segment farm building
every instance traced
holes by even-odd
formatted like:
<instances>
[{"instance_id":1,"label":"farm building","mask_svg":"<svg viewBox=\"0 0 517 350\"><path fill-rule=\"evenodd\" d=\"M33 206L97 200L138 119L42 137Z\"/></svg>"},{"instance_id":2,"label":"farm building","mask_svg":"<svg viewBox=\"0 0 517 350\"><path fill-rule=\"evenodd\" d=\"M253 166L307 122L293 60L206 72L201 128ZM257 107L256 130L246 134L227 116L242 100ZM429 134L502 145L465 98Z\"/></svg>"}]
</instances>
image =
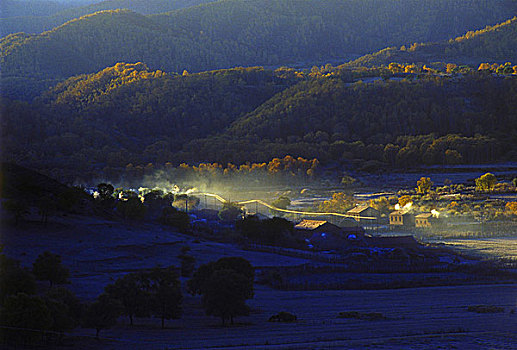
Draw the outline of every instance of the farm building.
<instances>
[{"instance_id":1,"label":"farm building","mask_svg":"<svg viewBox=\"0 0 517 350\"><path fill-rule=\"evenodd\" d=\"M366 222L370 223L375 221L379 216L379 211L374 208L370 206L364 205L360 205L348 211L347 210L347 214L354 218L356 221L361 222ZM370 218L376 218L374 219L366 219L367 217Z\"/></svg>"},{"instance_id":2,"label":"farm building","mask_svg":"<svg viewBox=\"0 0 517 350\"><path fill-rule=\"evenodd\" d=\"M390 225L397 226L414 226L415 221L413 215L407 212L400 210L399 211L395 211L391 213L390 212L389 219Z\"/></svg>"},{"instance_id":3,"label":"farm building","mask_svg":"<svg viewBox=\"0 0 517 350\"><path fill-rule=\"evenodd\" d=\"M436 224L437 220L437 218L431 213L424 213L417 215L415 218L415 226L418 228L427 228L431 227Z\"/></svg>"},{"instance_id":4,"label":"farm building","mask_svg":"<svg viewBox=\"0 0 517 350\"><path fill-rule=\"evenodd\" d=\"M330 234L339 236L344 237L348 237L353 234L356 238L362 238L364 235L364 230L361 226L345 227L340 227L331 223L327 221L321 220L312 220L304 219L294 227L296 231L300 233L307 238L311 237L315 234Z\"/></svg>"},{"instance_id":5,"label":"farm building","mask_svg":"<svg viewBox=\"0 0 517 350\"><path fill-rule=\"evenodd\" d=\"M312 220L304 219L299 223L294 226L295 230L302 232L321 233L331 233L329 232L337 233L341 233L341 228L327 221L321 220Z\"/></svg>"}]
</instances>

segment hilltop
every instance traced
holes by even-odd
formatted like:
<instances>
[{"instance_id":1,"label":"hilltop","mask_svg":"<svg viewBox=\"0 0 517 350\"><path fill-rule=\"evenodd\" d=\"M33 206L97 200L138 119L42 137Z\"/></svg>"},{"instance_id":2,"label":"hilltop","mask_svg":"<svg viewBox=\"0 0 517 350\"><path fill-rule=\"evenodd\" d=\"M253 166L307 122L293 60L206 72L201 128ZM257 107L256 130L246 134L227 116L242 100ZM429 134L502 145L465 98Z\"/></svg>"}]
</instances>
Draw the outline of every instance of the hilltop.
<instances>
[{"instance_id":1,"label":"hilltop","mask_svg":"<svg viewBox=\"0 0 517 350\"><path fill-rule=\"evenodd\" d=\"M2 19L1 32L3 36L14 33L22 32L29 33L39 33L50 30L65 23L67 21L100 11L122 9L127 9L142 14L151 14L167 12L186 7L194 6L214 0L107 0L84 6L74 6L71 4L47 1L22 1L6 0L4 7L6 11L3 10L1 15Z\"/></svg>"},{"instance_id":2,"label":"hilltop","mask_svg":"<svg viewBox=\"0 0 517 350\"><path fill-rule=\"evenodd\" d=\"M345 65L348 66L374 66L387 65L392 62L403 63L420 63L427 64L438 61L453 62L460 64L479 64L483 62L496 62L517 61L517 16L499 24L492 26L488 26L482 30L470 31L463 35L443 42L419 44L414 44L408 48L404 47L398 48L393 47L384 49L375 53L363 56Z\"/></svg>"},{"instance_id":3,"label":"hilltop","mask_svg":"<svg viewBox=\"0 0 517 350\"><path fill-rule=\"evenodd\" d=\"M224 0L160 14L146 16L125 10L105 11L85 16L38 35L13 34L3 39L0 45L2 53L1 60L3 77L64 77L98 71L117 62L145 62L152 69L180 72L185 69L191 72L245 65L279 65L291 62L306 62L342 58L344 62L352 55L364 54L389 46L398 46L411 42L425 42L442 40L507 19L509 14L516 13L517 7L514 1L499 1L495 4L484 0L439 0L431 7L419 0L352 0L348 1L328 0L260 0L252 1Z\"/></svg>"}]
</instances>

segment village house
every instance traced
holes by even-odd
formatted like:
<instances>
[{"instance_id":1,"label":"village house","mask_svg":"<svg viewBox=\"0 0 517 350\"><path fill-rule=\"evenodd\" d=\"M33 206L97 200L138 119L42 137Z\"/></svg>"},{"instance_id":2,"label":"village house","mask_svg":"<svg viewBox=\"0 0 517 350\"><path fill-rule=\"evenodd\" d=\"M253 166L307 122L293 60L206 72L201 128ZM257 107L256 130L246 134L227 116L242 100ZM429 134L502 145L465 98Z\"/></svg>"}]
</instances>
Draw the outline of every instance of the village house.
<instances>
[{"instance_id":1,"label":"village house","mask_svg":"<svg viewBox=\"0 0 517 350\"><path fill-rule=\"evenodd\" d=\"M354 218L357 222L373 223L374 222L378 219L380 214L379 211L372 207L367 205L359 205L347 211L347 214ZM374 218L375 219L370 219L370 218Z\"/></svg>"},{"instance_id":2,"label":"village house","mask_svg":"<svg viewBox=\"0 0 517 350\"><path fill-rule=\"evenodd\" d=\"M364 230L361 226L341 227L324 220L308 220L306 219L295 225L295 230L303 236L309 244L309 247L319 250L333 250L340 249L351 244L360 243L364 237Z\"/></svg>"},{"instance_id":3,"label":"village house","mask_svg":"<svg viewBox=\"0 0 517 350\"><path fill-rule=\"evenodd\" d=\"M389 218L390 225L397 226L403 226L407 227L414 226L415 223L414 216L408 212L400 210L390 213Z\"/></svg>"},{"instance_id":4,"label":"village house","mask_svg":"<svg viewBox=\"0 0 517 350\"><path fill-rule=\"evenodd\" d=\"M321 220L312 220L304 219L299 223L294 226L295 230L301 233L311 235L314 233L341 233L341 228L338 226L331 223L327 221Z\"/></svg>"},{"instance_id":5,"label":"village house","mask_svg":"<svg viewBox=\"0 0 517 350\"><path fill-rule=\"evenodd\" d=\"M433 215L432 213L424 213L417 215L415 218L415 226L418 228L427 228L431 227L435 224L437 220Z\"/></svg>"},{"instance_id":6,"label":"village house","mask_svg":"<svg viewBox=\"0 0 517 350\"><path fill-rule=\"evenodd\" d=\"M343 237L347 237L353 234L357 238L362 238L364 235L364 229L359 226L344 227L340 227L331 223L327 221L321 220L314 220L304 219L294 227L296 231L303 235L305 237L311 237L315 234L329 234L338 235Z\"/></svg>"}]
</instances>

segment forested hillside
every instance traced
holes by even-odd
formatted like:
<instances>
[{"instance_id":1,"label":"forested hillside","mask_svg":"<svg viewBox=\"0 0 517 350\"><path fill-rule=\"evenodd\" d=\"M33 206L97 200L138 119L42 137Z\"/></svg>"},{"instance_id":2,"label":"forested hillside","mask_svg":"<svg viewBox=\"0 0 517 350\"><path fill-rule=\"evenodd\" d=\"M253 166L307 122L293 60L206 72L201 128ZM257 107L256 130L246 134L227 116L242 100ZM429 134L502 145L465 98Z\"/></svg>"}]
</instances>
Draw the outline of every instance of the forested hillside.
<instances>
[{"instance_id":1,"label":"forested hillside","mask_svg":"<svg viewBox=\"0 0 517 350\"><path fill-rule=\"evenodd\" d=\"M17 34L2 38L1 46L2 77L67 77L78 74L94 72L121 61L132 62L143 61L152 69L168 71L198 71L242 65L280 65L289 62L311 61L342 57L344 61L351 54L365 54L388 46L419 42L442 40L462 34L469 30L500 22L517 13L517 2L508 0L494 1L484 0L435 0L432 6L420 0L249 0L225 0L157 15L146 16L126 11L105 11L73 20L51 31L38 35L28 36Z\"/></svg>"},{"instance_id":2,"label":"forested hillside","mask_svg":"<svg viewBox=\"0 0 517 350\"><path fill-rule=\"evenodd\" d=\"M437 61L455 62L459 64L479 64L483 62L496 62L517 61L517 16L499 24L475 31L470 31L463 35L447 41L436 43L415 44L409 47L395 48L387 48L373 54L366 55L355 60L347 64L347 66L374 66L387 65L392 62L405 63L429 63Z\"/></svg>"},{"instance_id":3,"label":"forested hillside","mask_svg":"<svg viewBox=\"0 0 517 350\"><path fill-rule=\"evenodd\" d=\"M243 68L174 76L158 71L149 71L144 64L125 64L121 63L94 74L73 77L46 93L33 104L7 100L2 101L3 116L1 125L4 157L12 161L50 172L54 169L58 172L53 175L89 174L107 167L123 168L128 163L163 163L174 159L174 152L182 148L183 144L191 140L220 132L239 117L251 111L278 92L296 83L300 78L290 71L267 71L261 68Z\"/></svg>"},{"instance_id":4,"label":"forested hillside","mask_svg":"<svg viewBox=\"0 0 517 350\"><path fill-rule=\"evenodd\" d=\"M239 119L224 134L204 140L196 140L187 145L179 158L239 163L248 159L262 161L274 155L292 154L304 157L317 158L322 162L336 161L341 162L356 159L373 160L399 166L412 166L420 164L466 163L494 161L506 155L510 160L517 155L515 141L517 137L517 79L513 77L493 77L484 73L476 73L462 78L425 77L415 81L401 80L349 83L338 76L322 77L303 82L277 95L251 113Z\"/></svg>"},{"instance_id":5,"label":"forested hillside","mask_svg":"<svg viewBox=\"0 0 517 350\"><path fill-rule=\"evenodd\" d=\"M100 11L106 10L127 9L134 11L141 14L153 14L167 12L204 3L210 2L215 0L112 0L100 1L90 5L84 6L72 6L69 4L35 1L24 1L6 0L5 7L9 10L0 14L1 22L1 30L2 36L14 33L22 32L29 33L40 33L44 31L50 30L65 23L73 19Z\"/></svg>"},{"instance_id":6,"label":"forested hillside","mask_svg":"<svg viewBox=\"0 0 517 350\"><path fill-rule=\"evenodd\" d=\"M72 77L40 96L31 104L8 100L2 100L2 149L7 160L35 168L57 177L89 176L99 174L115 177L123 173L127 164L155 169L169 162L173 164L207 162L233 163L262 162L289 154L310 159L317 158L324 164L357 162L358 167L368 171L389 167L410 167L426 164L452 164L490 162L514 159L517 155L515 144L517 137L517 80L515 75L495 76L483 71L451 76L408 74L403 80L395 74L378 78L368 78L378 71L337 69L329 66L307 73L285 68L273 71L260 68L243 68L179 75L149 70L143 63L129 64L120 63L94 74ZM366 81L353 82L361 77Z\"/></svg>"}]
</instances>

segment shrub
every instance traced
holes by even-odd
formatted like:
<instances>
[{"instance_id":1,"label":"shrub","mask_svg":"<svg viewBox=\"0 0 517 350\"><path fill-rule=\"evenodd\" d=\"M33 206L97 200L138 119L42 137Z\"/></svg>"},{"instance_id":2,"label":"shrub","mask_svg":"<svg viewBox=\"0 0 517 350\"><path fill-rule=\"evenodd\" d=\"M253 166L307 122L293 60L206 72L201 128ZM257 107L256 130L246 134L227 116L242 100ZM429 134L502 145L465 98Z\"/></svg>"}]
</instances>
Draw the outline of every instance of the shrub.
<instances>
[{"instance_id":1,"label":"shrub","mask_svg":"<svg viewBox=\"0 0 517 350\"><path fill-rule=\"evenodd\" d=\"M502 307L491 305L478 305L474 306L469 306L466 310L470 312L481 313L500 313L504 312L504 307Z\"/></svg>"},{"instance_id":2,"label":"shrub","mask_svg":"<svg viewBox=\"0 0 517 350\"><path fill-rule=\"evenodd\" d=\"M275 315L271 316L268 320L268 322L293 322L297 321L297 316L288 312L286 312L282 311Z\"/></svg>"}]
</instances>

